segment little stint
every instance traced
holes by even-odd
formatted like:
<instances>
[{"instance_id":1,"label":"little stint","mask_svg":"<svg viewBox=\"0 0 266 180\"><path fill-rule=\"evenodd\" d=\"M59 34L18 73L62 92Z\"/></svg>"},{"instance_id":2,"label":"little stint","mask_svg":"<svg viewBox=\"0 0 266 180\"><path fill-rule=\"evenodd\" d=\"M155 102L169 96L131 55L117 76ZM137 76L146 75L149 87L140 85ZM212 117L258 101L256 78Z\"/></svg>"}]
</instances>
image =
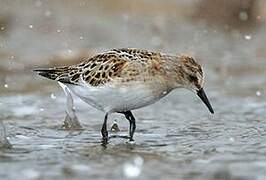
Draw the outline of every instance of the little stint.
<instances>
[{"instance_id":1,"label":"little stint","mask_svg":"<svg viewBox=\"0 0 266 180\"><path fill-rule=\"evenodd\" d=\"M104 120L101 131L103 142L108 143L108 138L107 123L108 115L112 113L123 113L130 124L129 131L129 139L133 142L133 137L136 127L135 119L131 111L154 103L159 100L173 90L177 88L185 88L194 91L206 105L211 113L215 113L203 89L204 76L201 65L192 57L184 55L170 55L151 51L128 48L122 49L115 49L95 55L86 59L82 62L78 64L69 66L39 69L33 70L40 75L58 82L64 90L67 96L68 102L67 111L67 117L70 121L78 123L73 106L72 92L84 101L99 110L105 112Z\"/></svg>"}]
</instances>

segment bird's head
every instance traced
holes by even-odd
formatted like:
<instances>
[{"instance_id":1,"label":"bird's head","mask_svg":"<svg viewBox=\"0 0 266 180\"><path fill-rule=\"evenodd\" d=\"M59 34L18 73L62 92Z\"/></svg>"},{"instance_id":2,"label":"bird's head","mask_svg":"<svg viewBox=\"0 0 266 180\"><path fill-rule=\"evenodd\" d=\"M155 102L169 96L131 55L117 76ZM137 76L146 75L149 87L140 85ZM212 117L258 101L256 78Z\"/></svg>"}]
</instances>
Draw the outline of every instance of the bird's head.
<instances>
[{"instance_id":1,"label":"bird's head","mask_svg":"<svg viewBox=\"0 0 266 180\"><path fill-rule=\"evenodd\" d=\"M203 86L204 80L204 76L201 65L193 58L189 56L183 55L181 56L179 56L178 74L179 78L179 83L184 87L187 89L191 90L196 93L208 108L211 113L214 113L213 109L204 91Z\"/></svg>"}]
</instances>

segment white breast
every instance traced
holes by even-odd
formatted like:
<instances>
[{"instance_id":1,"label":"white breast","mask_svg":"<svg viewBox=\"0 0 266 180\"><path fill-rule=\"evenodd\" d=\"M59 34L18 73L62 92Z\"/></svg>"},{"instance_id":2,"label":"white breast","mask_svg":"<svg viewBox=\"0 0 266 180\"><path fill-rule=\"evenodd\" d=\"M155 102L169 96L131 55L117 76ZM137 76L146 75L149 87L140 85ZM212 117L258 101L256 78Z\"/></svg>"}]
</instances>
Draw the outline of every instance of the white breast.
<instances>
[{"instance_id":1,"label":"white breast","mask_svg":"<svg viewBox=\"0 0 266 180\"><path fill-rule=\"evenodd\" d=\"M154 89L144 84L136 83L138 82L134 82L129 84L120 86L116 86L109 83L103 86L95 87L87 85L85 86L81 86L66 84L71 90L75 94L81 98L82 100L96 108L105 112L121 112L140 108L153 103L157 101L164 96L170 92L163 88L156 85Z\"/></svg>"}]
</instances>

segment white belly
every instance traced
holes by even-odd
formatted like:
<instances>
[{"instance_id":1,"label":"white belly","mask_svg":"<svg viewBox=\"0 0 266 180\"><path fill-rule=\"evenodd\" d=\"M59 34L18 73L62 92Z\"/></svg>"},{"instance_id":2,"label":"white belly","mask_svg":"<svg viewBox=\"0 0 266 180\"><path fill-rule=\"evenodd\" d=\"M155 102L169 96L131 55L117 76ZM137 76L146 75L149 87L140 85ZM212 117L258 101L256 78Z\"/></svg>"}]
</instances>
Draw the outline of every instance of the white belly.
<instances>
[{"instance_id":1,"label":"white belly","mask_svg":"<svg viewBox=\"0 0 266 180\"><path fill-rule=\"evenodd\" d=\"M68 84L66 84L74 94L80 97L84 101L94 107L105 112L122 112L126 111L140 108L148 105L153 103L157 101L164 96L170 92L165 89L160 87L152 88L148 86L138 83L133 83L128 86L114 86L107 83L106 85L98 87L86 86L79 86Z\"/></svg>"}]
</instances>

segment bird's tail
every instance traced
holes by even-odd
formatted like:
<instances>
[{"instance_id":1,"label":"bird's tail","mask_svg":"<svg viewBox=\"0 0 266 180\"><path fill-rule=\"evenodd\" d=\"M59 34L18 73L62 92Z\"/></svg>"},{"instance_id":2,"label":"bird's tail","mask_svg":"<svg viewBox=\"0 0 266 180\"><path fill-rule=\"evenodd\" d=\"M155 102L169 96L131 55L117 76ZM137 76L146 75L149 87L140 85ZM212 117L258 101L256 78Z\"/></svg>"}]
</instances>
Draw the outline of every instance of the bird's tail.
<instances>
[{"instance_id":1,"label":"bird's tail","mask_svg":"<svg viewBox=\"0 0 266 180\"><path fill-rule=\"evenodd\" d=\"M68 68L66 67L58 67L56 68L50 68L34 69L33 72L34 72L41 76L45 77L52 80L56 80L64 83L68 83L70 82L68 72Z\"/></svg>"},{"instance_id":2,"label":"bird's tail","mask_svg":"<svg viewBox=\"0 0 266 180\"><path fill-rule=\"evenodd\" d=\"M57 74L55 69L48 68L50 69L34 69L33 72L34 72L41 76L45 77L49 79L55 80L57 78L58 74L58 72Z\"/></svg>"}]
</instances>

